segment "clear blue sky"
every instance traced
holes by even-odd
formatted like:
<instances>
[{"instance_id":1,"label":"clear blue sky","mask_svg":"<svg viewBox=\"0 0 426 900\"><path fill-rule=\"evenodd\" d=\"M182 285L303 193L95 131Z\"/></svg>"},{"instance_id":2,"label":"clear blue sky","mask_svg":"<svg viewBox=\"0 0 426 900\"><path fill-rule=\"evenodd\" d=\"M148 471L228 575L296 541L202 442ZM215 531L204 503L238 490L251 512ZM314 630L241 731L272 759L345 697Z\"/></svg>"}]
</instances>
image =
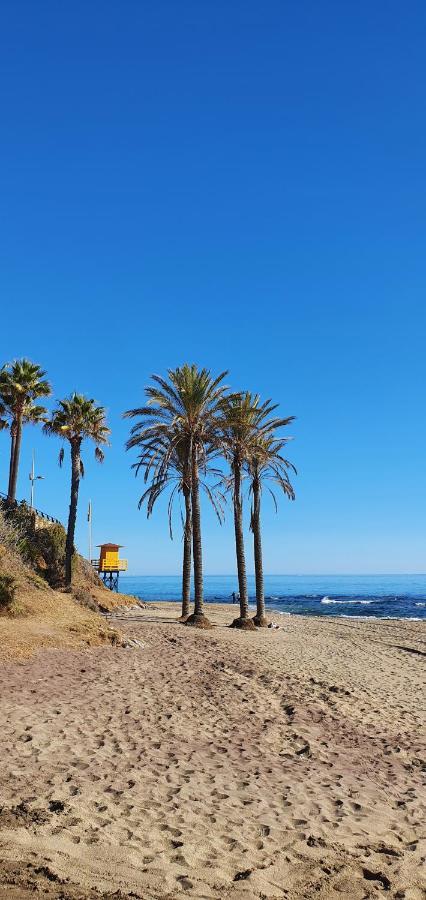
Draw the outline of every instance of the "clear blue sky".
<instances>
[{"instance_id":1,"label":"clear blue sky","mask_svg":"<svg viewBox=\"0 0 426 900\"><path fill-rule=\"evenodd\" d=\"M1 361L25 355L47 368L57 398L76 388L107 405L113 440L103 468L92 462L92 448L85 449L86 477L81 489L78 545L85 552L87 499L93 498L95 542L114 539L124 544L132 573L178 573L182 544L169 541L164 505L149 522L137 510L138 489L123 448L129 425L121 420L122 410L140 403L150 374L192 360L216 372L229 367L231 385L274 397L284 413L297 415L289 454L299 468L296 503L281 502L278 517L265 499L264 525L265 565L267 573L424 572L426 547L425 411L426 153L426 6L420 2L267 2L208 0L63 3L4 0L1 11L0 64L1 119L0 166L1 192L0 245ZM31 448L46 479L37 488L37 505L66 520L70 471L57 469L58 443L27 427L24 437L19 495L27 495ZM205 570L209 573L234 572L232 518L220 529L207 509L204 515ZM0 434L0 482L5 489L8 447L6 434Z\"/></svg>"}]
</instances>

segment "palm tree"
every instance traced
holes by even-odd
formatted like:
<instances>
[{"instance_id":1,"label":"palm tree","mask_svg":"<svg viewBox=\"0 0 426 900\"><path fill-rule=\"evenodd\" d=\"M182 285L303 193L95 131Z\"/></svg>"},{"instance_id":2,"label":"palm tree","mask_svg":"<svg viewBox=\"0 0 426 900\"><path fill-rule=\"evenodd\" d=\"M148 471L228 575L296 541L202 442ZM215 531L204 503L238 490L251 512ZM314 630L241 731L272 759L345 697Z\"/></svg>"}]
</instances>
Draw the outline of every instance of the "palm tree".
<instances>
[{"instance_id":1,"label":"palm tree","mask_svg":"<svg viewBox=\"0 0 426 900\"><path fill-rule=\"evenodd\" d=\"M35 404L36 400L41 397L49 396L51 392L51 386L45 378L46 373L39 366L24 358L4 366L0 372L0 397L4 412L8 418L11 437L11 445L8 492L8 503L14 503L16 499L16 493L23 424L35 424L45 420L46 412L45 407Z\"/></svg>"},{"instance_id":2,"label":"palm tree","mask_svg":"<svg viewBox=\"0 0 426 900\"><path fill-rule=\"evenodd\" d=\"M231 626L248 630L254 630L255 626L249 617L248 594L243 527L243 504L242 485L244 465L249 459L254 436L257 432L259 416L259 397L248 392L241 392L228 395L221 404L220 437L223 453L230 466L230 476L224 479L227 486L232 492L234 515L234 526L240 609L240 616L233 621Z\"/></svg>"},{"instance_id":3,"label":"palm tree","mask_svg":"<svg viewBox=\"0 0 426 900\"><path fill-rule=\"evenodd\" d=\"M217 442L217 418L226 389L222 383L226 371L213 379L209 370L186 364L173 370L169 370L167 379L157 375L152 376L154 385L146 388L147 406L126 411L125 417L140 417L140 421L131 429L131 437L126 446L134 446L139 438L141 444L150 443L154 450L156 443L166 442L167 448L163 454L162 471L166 472L176 446L184 447L185 470L190 483L192 527L192 547L194 578L194 613L188 617L185 624L198 627L210 627L210 623L204 613L202 551L200 498L200 475L206 472L208 457Z\"/></svg>"},{"instance_id":4,"label":"palm tree","mask_svg":"<svg viewBox=\"0 0 426 900\"><path fill-rule=\"evenodd\" d=\"M250 488L252 496L251 521L250 525L253 535L256 591L256 614L253 619L256 626L261 627L268 626L265 611L261 531L261 503L262 487L265 481L270 480L276 484L290 500L295 500L295 494L288 475L289 469L296 473L294 465L282 456L282 451L288 439L277 439L272 436L258 436L249 458L248 469L251 483ZM281 424L287 424L295 417L290 417L285 420L281 420ZM277 510L277 502L274 492L269 488L274 501Z\"/></svg>"},{"instance_id":5,"label":"palm tree","mask_svg":"<svg viewBox=\"0 0 426 900\"><path fill-rule=\"evenodd\" d=\"M244 470L250 465L255 448L270 437L277 428L287 424L292 419L280 419L272 416L277 407L268 400L261 403L259 395L248 392L239 392L226 397L221 406L221 442L224 455L230 466L230 476L227 480L228 486L232 489L234 512L234 527L240 602L240 616L232 622L231 626L251 630L255 627L249 617L247 583L243 527L243 508L242 485Z\"/></svg>"},{"instance_id":6,"label":"palm tree","mask_svg":"<svg viewBox=\"0 0 426 900\"><path fill-rule=\"evenodd\" d=\"M71 458L71 491L66 544L65 573L65 582L67 586L71 586L72 576L72 559L74 551L74 540L80 479L84 474L84 468L81 457L81 444L86 439L91 439L95 444L95 457L99 462L103 462L104 456L101 446L107 444L110 431L106 424L105 409L96 405L95 401L77 393L72 393L70 397L60 401L52 414L51 420L44 425L44 432L49 435L55 435L69 442ZM59 463L62 467L64 456L64 448L60 448Z\"/></svg>"},{"instance_id":7,"label":"palm tree","mask_svg":"<svg viewBox=\"0 0 426 900\"><path fill-rule=\"evenodd\" d=\"M138 460L132 467L136 470L135 475L144 467L144 483L150 483L139 500L139 509L145 501L147 505L147 518L151 516L156 501L167 488L171 489L168 505L169 533L173 540L172 518L173 506L177 493L183 494L185 513L182 517L183 535L182 596L182 609L180 621L184 622L190 616L190 601L192 546L191 474L188 465L188 448L185 441L173 442L173 448L169 456L169 441L163 437L159 440L145 442L136 434L128 443L128 448L135 446L142 448ZM223 496L217 489L211 488L203 477L199 482L208 495L220 522L222 522L223 514L222 502ZM208 465L205 474L218 476L220 472Z\"/></svg>"}]
</instances>

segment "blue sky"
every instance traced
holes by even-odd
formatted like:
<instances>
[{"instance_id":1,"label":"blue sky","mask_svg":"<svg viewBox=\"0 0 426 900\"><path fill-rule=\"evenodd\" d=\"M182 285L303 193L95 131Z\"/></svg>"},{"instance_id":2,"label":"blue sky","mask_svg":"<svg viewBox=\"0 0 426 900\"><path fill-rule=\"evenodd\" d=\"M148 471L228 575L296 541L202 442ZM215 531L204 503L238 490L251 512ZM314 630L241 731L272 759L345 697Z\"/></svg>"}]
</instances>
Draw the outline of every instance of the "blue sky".
<instances>
[{"instance_id":1,"label":"blue sky","mask_svg":"<svg viewBox=\"0 0 426 900\"><path fill-rule=\"evenodd\" d=\"M86 447L77 538L85 553L87 500L94 501L94 541L115 540L124 544L132 573L179 573L181 549L179 538L169 542L164 505L149 522L137 509L138 489L123 447L130 426L120 418L123 410L140 403L150 375L187 361L230 372L229 384L275 398L284 413L297 415L289 454L299 469L296 503L281 502L278 517L265 497L264 522L265 568L268 573L425 572L426 524L425 436L426 124L424 116L426 9L423 3L255 2L76 2L71 5L4 0L1 12L0 80L2 137L0 145L1 214L0 235L1 361L26 355L46 367L58 398L76 388L107 406L113 439L103 468L92 462L92 448ZM19 496L28 495L31 448L46 479L37 486L37 505L66 521L70 470L57 468L58 443L29 428L24 435ZM232 516L220 530L208 508L204 508L205 571L213 574L234 572ZM7 435L0 434L0 489L5 489L8 457Z\"/></svg>"}]
</instances>

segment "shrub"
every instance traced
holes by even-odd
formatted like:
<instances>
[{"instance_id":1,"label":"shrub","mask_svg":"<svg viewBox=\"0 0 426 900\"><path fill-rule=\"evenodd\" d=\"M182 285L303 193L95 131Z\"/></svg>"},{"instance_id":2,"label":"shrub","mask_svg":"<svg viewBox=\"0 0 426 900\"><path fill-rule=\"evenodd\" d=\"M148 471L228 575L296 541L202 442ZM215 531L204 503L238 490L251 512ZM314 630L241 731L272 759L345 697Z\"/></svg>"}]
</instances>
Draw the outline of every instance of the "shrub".
<instances>
[{"instance_id":1,"label":"shrub","mask_svg":"<svg viewBox=\"0 0 426 900\"><path fill-rule=\"evenodd\" d=\"M25 555L37 573L45 579L52 588L62 587L64 580L66 532L62 525L55 524L48 527L38 529L31 535L27 539L24 550Z\"/></svg>"},{"instance_id":2,"label":"shrub","mask_svg":"<svg viewBox=\"0 0 426 900\"><path fill-rule=\"evenodd\" d=\"M72 592L75 599L80 605L93 611L94 612L99 612L99 607L97 603L91 594L90 591L83 587L77 587Z\"/></svg>"},{"instance_id":3,"label":"shrub","mask_svg":"<svg viewBox=\"0 0 426 900\"><path fill-rule=\"evenodd\" d=\"M22 522L21 517L17 518L9 512L9 514L4 504L0 504L0 544L15 553L20 554L22 549L22 544L26 536L26 529Z\"/></svg>"},{"instance_id":4,"label":"shrub","mask_svg":"<svg viewBox=\"0 0 426 900\"><path fill-rule=\"evenodd\" d=\"M14 577L9 575L0 574L0 611L6 611L11 607L15 600L16 590L16 582Z\"/></svg>"},{"instance_id":5,"label":"shrub","mask_svg":"<svg viewBox=\"0 0 426 900\"><path fill-rule=\"evenodd\" d=\"M77 583L82 582L86 585L92 585L95 587L104 586L97 572L93 567L90 562L83 557L75 553L74 563L75 561L75 567L73 571L75 572L75 580Z\"/></svg>"},{"instance_id":6,"label":"shrub","mask_svg":"<svg viewBox=\"0 0 426 900\"><path fill-rule=\"evenodd\" d=\"M34 514L30 507L23 501L10 506L5 500L1 503L2 517L6 527L11 528L20 539L24 538L34 531Z\"/></svg>"},{"instance_id":7,"label":"shrub","mask_svg":"<svg viewBox=\"0 0 426 900\"><path fill-rule=\"evenodd\" d=\"M36 530L34 514L27 504L23 503L9 508L4 504L0 504L0 544L19 556L34 569L36 574L44 579L53 588L62 587L64 579L66 532L61 524L53 524Z\"/></svg>"}]
</instances>

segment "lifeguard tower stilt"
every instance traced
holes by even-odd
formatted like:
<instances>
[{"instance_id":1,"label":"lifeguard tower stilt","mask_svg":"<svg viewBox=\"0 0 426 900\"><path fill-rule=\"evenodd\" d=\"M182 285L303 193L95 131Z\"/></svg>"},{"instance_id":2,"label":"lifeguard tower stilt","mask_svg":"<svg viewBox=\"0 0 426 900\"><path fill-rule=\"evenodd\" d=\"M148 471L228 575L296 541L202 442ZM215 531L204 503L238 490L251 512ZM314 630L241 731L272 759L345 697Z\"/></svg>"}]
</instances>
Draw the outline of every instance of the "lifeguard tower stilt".
<instances>
[{"instance_id":1,"label":"lifeguard tower stilt","mask_svg":"<svg viewBox=\"0 0 426 900\"><path fill-rule=\"evenodd\" d=\"M97 569L99 574L103 579L105 586L112 591L118 591L119 579L119 575L120 571L126 571L128 566L128 561L119 559L119 549L123 546L111 543L107 543L100 545L100 554L99 559L91 559L92 566Z\"/></svg>"}]
</instances>

